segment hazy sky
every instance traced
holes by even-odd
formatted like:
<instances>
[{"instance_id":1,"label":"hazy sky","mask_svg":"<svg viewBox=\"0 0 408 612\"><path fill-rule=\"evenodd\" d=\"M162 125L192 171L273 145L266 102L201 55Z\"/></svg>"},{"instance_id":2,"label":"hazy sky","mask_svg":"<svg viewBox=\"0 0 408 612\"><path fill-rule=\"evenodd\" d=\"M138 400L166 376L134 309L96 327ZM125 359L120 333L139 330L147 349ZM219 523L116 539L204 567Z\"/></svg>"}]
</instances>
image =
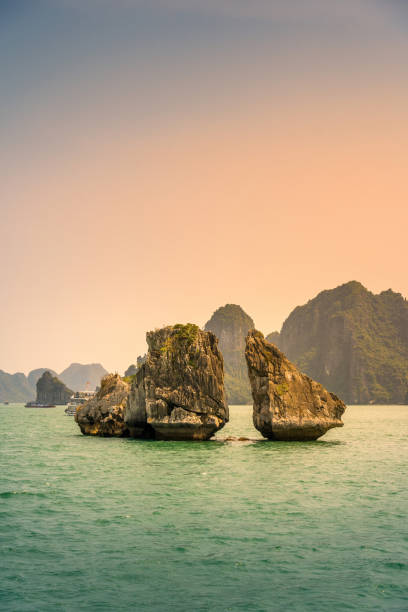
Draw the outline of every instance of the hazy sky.
<instances>
[{"instance_id":1,"label":"hazy sky","mask_svg":"<svg viewBox=\"0 0 408 612\"><path fill-rule=\"evenodd\" d=\"M25 371L42 366L61 370L73 361L100 361L108 369L121 371L145 350L145 331L165 324L190 321L203 325L219 305L240 303L265 333L278 329L291 310L323 290L356 278L374 292L392 288L407 296L408 147L408 1L398 0L0 0L1 289L0 370Z\"/></svg>"}]
</instances>

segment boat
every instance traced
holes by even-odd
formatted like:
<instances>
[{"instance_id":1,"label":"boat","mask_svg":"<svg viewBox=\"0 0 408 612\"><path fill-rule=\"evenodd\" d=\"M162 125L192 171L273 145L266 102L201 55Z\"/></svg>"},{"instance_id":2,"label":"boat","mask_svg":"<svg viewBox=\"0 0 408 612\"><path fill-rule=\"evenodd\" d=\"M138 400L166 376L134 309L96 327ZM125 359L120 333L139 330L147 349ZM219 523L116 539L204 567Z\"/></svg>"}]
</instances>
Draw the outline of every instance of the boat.
<instances>
[{"instance_id":1,"label":"boat","mask_svg":"<svg viewBox=\"0 0 408 612\"><path fill-rule=\"evenodd\" d=\"M25 405L26 408L54 408L57 406L54 404L49 404L41 403L34 401L30 401L32 402L27 402Z\"/></svg>"},{"instance_id":2,"label":"boat","mask_svg":"<svg viewBox=\"0 0 408 612\"><path fill-rule=\"evenodd\" d=\"M69 402L65 410L65 414L72 416L76 414L77 407L85 403L90 399L95 396L95 392L91 391L79 391L74 393L71 397Z\"/></svg>"}]
</instances>

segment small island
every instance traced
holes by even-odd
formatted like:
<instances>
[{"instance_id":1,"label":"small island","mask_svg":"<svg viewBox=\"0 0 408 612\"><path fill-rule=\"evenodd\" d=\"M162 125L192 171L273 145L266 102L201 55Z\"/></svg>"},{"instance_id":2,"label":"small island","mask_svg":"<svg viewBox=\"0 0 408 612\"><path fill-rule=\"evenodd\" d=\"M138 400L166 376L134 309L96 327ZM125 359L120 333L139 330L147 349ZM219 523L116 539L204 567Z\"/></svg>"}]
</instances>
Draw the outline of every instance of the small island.
<instances>
[{"instance_id":1,"label":"small island","mask_svg":"<svg viewBox=\"0 0 408 612\"><path fill-rule=\"evenodd\" d=\"M74 392L67 387L67 386L49 371L45 371L36 383L37 393L36 400L26 404L26 407L52 407L56 405L66 405Z\"/></svg>"},{"instance_id":2,"label":"small island","mask_svg":"<svg viewBox=\"0 0 408 612\"><path fill-rule=\"evenodd\" d=\"M161 440L208 440L228 422L229 414L224 385L224 362L216 337L212 332L199 330L199 326L189 323L170 326L147 333L148 353L133 373L122 378L117 374L106 375L102 380L100 389L96 396L76 409L75 419L83 434L89 435L146 438ZM273 345L266 341L262 333L252 329L247 336L245 354L253 398L253 425L269 440L305 441L315 440L332 428L343 426L341 417L346 407L338 397L301 372Z\"/></svg>"}]
</instances>

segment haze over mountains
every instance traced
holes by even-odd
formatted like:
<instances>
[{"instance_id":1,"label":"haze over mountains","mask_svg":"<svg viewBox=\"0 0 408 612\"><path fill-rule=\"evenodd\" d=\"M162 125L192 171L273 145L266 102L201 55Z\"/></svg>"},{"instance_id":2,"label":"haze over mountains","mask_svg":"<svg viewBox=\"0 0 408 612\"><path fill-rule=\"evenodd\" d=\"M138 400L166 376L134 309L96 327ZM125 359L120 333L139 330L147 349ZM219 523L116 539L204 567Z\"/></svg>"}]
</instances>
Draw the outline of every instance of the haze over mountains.
<instances>
[{"instance_id":1,"label":"haze over mountains","mask_svg":"<svg viewBox=\"0 0 408 612\"><path fill-rule=\"evenodd\" d=\"M388 290L376 295L369 291L360 282L352 281L333 289L323 291L305 305L296 307L283 324L281 331L269 333L267 339L278 346L297 367L350 404L399 404L408 403L408 302L401 294ZM219 345L224 357L226 393L230 404L243 404L252 403L250 388L244 355L245 339L249 330L255 327L254 321L239 305L228 304L217 309L203 328L213 332L219 338ZM35 398L35 384L46 369L73 390L85 389L89 380L91 390L99 385L101 377L108 372L99 364L83 364L73 363L58 375L51 369L41 368L31 371L27 377L21 373L11 375L0 370L0 401L22 402ZM132 364L125 373L129 376L134 374L138 366Z\"/></svg>"},{"instance_id":2,"label":"haze over mountains","mask_svg":"<svg viewBox=\"0 0 408 612\"><path fill-rule=\"evenodd\" d=\"M369 291L360 282L352 281L333 289L324 291L304 305L296 308L285 321L280 332L271 332L266 339L277 346L302 371L350 404L408 404L408 302L401 294L388 290L376 295ZM245 366L242 355L248 328L254 326L252 320L238 305L228 305L217 310L205 327L218 336L225 363L225 380L229 403L251 403Z\"/></svg>"},{"instance_id":3,"label":"haze over mountains","mask_svg":"<svg viewBox=\"0 0 408 612\"><path fill-rule=\"evenodd\" d=\"M0 369L0 402L8 401L11 402L24 402L32 400L36 397L37 390L36 387L37 382L46 371L59 378L69 389L78 390L85 390L88 386L89 390L94 390L100 383L101 378L108 372L101 364L85 364L73 363L59 374L50 368L40 368L33 370L26 377L23 373L9 374Z\"/></svg>"},{"instance_id":4,"label":"haze over mountains","mask_svg":"<svg viewBox=\"0 0 408 612\"><path fill-rule=\"evenodd\" d=\"M59 374L58 378L70 388L75 391L80 390L86 390L88 385L90 390L93 390L100 385L101 378L109 372L99 363L87 364L72 363L69 367L64 370Z\"/></svg>"}]
</instances>

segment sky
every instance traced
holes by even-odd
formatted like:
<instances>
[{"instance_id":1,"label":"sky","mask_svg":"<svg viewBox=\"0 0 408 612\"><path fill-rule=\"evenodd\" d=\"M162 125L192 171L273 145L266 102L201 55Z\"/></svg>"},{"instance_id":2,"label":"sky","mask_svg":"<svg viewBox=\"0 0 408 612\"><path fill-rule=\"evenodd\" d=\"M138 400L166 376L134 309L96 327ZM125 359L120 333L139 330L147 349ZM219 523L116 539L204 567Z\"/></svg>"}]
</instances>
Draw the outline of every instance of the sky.
<instances>
[{"instance_id":1,"label":"sky","mask_svg":"<svg viewBox=\"0 0 408 612\"><path fill-rule=\"evenodd\" d=\"M408 298L407 252L408 192L407 169L408 124L407 119L408 1L396 0L0 0L0 244L1 268L0 369L13 372L48 366L59 372L72 362L101 362L108 370L121 372L145 350L145 331L169 324L191 321L203 326L216 308L227 303L239 303L265 334L280 328L290 311L322 291L355 279L375 293L391 288Z\"/></svg>"}]
</instances>

